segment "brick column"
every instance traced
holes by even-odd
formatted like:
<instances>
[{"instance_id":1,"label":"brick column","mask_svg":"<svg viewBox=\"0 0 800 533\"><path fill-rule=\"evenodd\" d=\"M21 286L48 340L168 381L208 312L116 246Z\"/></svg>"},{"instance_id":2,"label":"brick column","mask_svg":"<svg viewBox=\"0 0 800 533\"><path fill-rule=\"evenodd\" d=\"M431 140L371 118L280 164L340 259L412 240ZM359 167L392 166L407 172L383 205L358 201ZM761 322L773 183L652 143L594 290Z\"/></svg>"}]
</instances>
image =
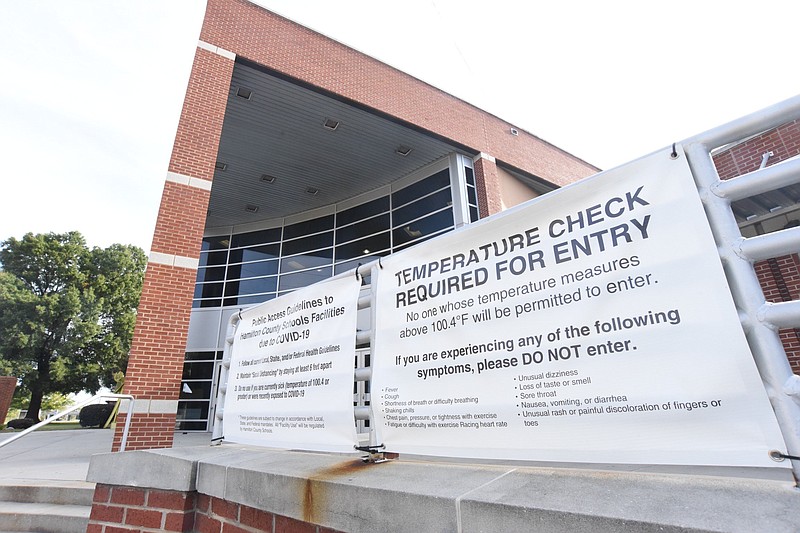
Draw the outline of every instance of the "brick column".
<instances>
[{"instance_id":1,"label":"brick column","mask_svg":"<svg viewBox=\"0 0 800 533\"><path fill-rule=\"evenodd\" d=\"M214 170L234 64L235 55L201 41L197 49L177 132L156 224L125 380L125 393L134 395L133 417L127 445L127 450L167 447L172 445L193 290ZM118 450L128 408L124 402L117 423L113 449Z\"/></svg>"},{"instance_id":2,"label":"brick column","mask_svg":"<svg viewBox=\"0 0 800 533\"><path fill-rule=\"evenodd\" d=\"M497 169L495 158L482 152L474 161L474 166L480 214L481 218L489 216L502 211L502 206L500 186L500 180Z\"/></svg>"},{"instance_id":3,"label":"brick column","mask_svg":"<svg viewBox=\"0 0 800 533\"><path fill-rule=\"evenodd\" d=\"M5 419L9 410L17 384L17 378L12 376L0 376L0 428L4 426Z\"/></svg>"}]
</instances>

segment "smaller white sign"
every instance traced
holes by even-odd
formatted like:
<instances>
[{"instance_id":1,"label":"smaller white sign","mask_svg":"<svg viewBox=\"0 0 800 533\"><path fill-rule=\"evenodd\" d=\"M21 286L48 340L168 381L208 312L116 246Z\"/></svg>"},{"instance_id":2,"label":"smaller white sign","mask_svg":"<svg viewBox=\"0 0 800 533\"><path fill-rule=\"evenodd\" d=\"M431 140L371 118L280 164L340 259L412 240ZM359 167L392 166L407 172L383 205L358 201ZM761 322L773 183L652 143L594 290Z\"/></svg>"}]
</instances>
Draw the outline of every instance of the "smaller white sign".
<instances>
[{"instance_id":1,"label":"smaller white sign","mask_svg":"<svg viewBox=\"0 0 800 533\"><path fill-rule=\"evenodd\" d=\"M223 424L225 441L273 447L338 452L352 451L357 439L353 415L353 383L357 306L360 282L354 275L313 285L260 305L243 312L231 349L231 358Z\"/></svg>"}]
</instances>

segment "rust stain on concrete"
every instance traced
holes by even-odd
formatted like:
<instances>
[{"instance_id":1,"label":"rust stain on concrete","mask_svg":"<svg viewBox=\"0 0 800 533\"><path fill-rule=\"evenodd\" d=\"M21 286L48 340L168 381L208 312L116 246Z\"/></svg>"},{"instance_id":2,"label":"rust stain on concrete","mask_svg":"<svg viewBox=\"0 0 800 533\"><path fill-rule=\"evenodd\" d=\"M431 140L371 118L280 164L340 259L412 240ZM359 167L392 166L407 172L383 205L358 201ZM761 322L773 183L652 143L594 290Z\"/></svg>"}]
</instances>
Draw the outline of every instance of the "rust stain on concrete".
<instances>
[{"instance_id":1,"label":"rust stain on concrete","mask_svg":"<svg viewBox=\"0 0 800 533\"><path fill-rule=\"evenodd\" d=\"M328 498L326 487L326 482L342 479L366 468L372 465L359 460L352 460L338 463L320 470L307 478L304 488L304 493L302 498L303 506L303 521L317 524L325 509Z\"/></svg>"}]
</instances>

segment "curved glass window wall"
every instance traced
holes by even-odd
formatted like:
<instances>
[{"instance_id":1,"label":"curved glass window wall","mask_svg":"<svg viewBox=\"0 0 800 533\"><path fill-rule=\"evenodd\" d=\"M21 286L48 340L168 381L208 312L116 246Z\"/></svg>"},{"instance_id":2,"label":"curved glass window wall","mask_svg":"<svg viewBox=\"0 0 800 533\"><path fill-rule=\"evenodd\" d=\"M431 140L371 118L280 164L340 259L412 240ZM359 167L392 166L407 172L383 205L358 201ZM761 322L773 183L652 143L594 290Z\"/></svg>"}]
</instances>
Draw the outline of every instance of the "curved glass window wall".
<instances>
[{"instance_id":1,"label":"curved glass window wall","mask_svg":"<svg viewBox=\"0 0 800 533\"><path fill-rule=\"evenodd\" d=\"M203 242L192 307L200 308L250 305L266 301L284 293L306 286L380 257L416 244L454 228L453 197L449 167L385 195L328 215L278 227L233 235L206 237ZM477 203L472 169L466 168L469 220L477 220Z\"/></svg>"}]
</instances>

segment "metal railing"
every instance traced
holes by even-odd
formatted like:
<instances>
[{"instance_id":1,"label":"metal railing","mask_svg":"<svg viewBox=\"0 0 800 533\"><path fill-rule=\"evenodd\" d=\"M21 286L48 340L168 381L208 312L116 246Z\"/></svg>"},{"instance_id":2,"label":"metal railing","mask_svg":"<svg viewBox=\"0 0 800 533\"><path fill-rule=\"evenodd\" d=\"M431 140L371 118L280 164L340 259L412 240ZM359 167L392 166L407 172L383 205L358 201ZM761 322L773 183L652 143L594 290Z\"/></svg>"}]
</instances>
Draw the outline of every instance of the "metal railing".
<instances>
[{"instance_id":1,"label":"metal railing","mask_svg":"<svg viewBox=\"0 0 800 533\"><path fill-rule=\"evenodd\" d=\"M789 363L778 332L779 328L800 327L800 301L777 303L767 303L753 265L754 261L800 252L800 228L793 228L754 237L744 238L731 208L732 202L790 185L800 183L800 160L794 160L768 167L725 181L721 180L714 164L711 153L715 149L753 136L800 118L800 95L683 141L681 145L693 174L710 225L715 238L726 275L749 343L762 380L782 431L789 455L800 456L800 399L793 394L791 384L796 380ZM791 459L796 480L800 480L800 461ZM777 460L785 459L778 454L772 456Z\"/></svg>"},{"instance_id":2,"label":"metal railing","mask_svg":"<svg viewBox=\"0 0 800 533\"><path fill-rule=\"evenodd\" d=\"M104 398L122 400L128 400L132 404L134 400L133 395L108 393L100 393L88 399L58 413L16 434L0 443L0 448L5 446L62 417L74 411L82 408L95 402L96 400ZM119 451L125 451L126 444L132 416L127 416L126 419Z\"/></svg>"}]
</instances>

